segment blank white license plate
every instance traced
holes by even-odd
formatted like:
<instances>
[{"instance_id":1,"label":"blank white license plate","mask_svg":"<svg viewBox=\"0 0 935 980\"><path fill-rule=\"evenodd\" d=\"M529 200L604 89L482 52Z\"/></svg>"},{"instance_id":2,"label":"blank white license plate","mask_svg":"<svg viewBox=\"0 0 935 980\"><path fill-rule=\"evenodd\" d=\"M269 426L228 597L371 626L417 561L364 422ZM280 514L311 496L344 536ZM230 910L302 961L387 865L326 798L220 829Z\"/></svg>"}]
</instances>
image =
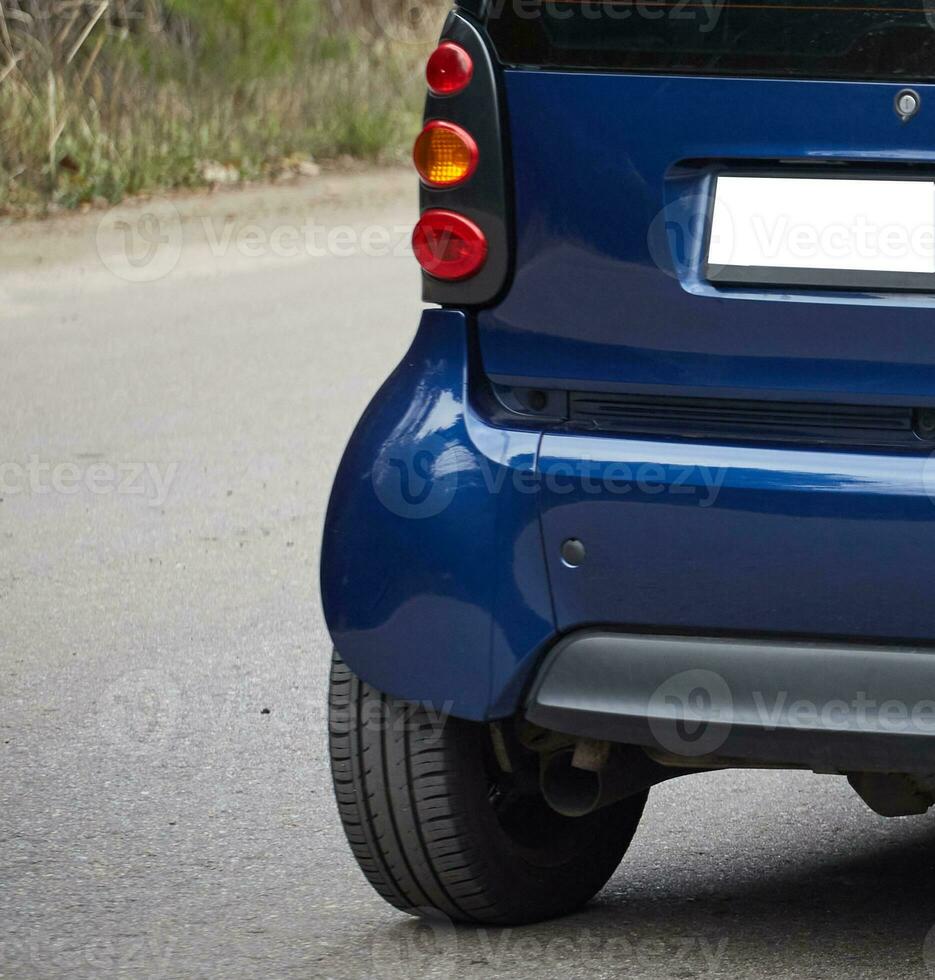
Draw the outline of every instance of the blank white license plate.
<instances>
[{"instance_id":1,"label":"blank white license plate","mask_svg":"<svg viewBox=\"0 0 935 980\"><path fill-rule=\"evenodd\" d=\"M717 179L708 250L708 278L741 283L776 283L854 287L893 286L931 288L926 277L935 278L935 182L924 180L895 180L838 178L722 176Z\"/></svg>"}]
</instances>

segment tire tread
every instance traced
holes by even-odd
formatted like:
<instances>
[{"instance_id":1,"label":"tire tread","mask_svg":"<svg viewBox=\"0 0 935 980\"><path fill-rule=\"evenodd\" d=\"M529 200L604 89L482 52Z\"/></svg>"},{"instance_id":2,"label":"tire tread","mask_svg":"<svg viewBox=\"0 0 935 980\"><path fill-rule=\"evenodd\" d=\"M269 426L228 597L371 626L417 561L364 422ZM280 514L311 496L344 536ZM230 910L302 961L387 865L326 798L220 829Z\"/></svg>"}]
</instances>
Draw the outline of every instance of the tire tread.
<instances>
[{"instance_id":1,"label":"tire tread","mask_svg":"<svg viewBox=\"0 0 935 980\"><path fill-rule=\"evenodd\" d=\"M495 859L477 817L477 786L471 781L481 770L473 755L465 765L464 738L477 738L470 723L448 718L443 729L422 710L385 696L356 677L336 652L332 660L329 706L329 747L337 807L351 851L371 886L389 903L408 914L443 914L452 920L504 925L532 921L571 910L600 888L618 862L636 826L620 831L621 847L605 833L597 876L591 869L589 879L599 880L596 886L577 887L578 896L519 895L511 870ZM371 712L380 720L376 726L364 723Z\"/></svg>"}]
</instances>

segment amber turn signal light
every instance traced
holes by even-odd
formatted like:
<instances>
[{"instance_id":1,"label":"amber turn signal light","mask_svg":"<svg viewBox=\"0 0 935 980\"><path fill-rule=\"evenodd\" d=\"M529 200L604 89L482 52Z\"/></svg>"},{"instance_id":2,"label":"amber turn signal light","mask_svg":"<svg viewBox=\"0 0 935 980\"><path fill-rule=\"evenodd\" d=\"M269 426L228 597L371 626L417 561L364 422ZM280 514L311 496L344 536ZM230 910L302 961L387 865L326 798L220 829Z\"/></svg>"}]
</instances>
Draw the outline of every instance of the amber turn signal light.
<instances>
[{"instance_id":1,"label":"amber turn signal light","mask_svg":"<svg viewBox=\"0 0 935 980\"><path fill-rule=\"evenodd\" d=\"M416 141L413 152L414 163L424 183L430 187L443 188L455 186L464 182L474 173L478 160L478 148L474 139L466 130L452 123L435 120L426 124Z\"/></svg>"}]
</instances>

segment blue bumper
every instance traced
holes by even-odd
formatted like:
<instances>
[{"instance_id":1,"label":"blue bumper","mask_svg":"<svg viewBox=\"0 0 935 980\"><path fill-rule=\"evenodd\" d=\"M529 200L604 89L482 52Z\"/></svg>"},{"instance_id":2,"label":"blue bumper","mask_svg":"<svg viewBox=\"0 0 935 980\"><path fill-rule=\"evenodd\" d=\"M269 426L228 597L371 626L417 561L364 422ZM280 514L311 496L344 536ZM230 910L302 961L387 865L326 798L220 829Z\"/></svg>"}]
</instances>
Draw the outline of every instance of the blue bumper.
<instances>
[{"instance_id":1,"label":"blue bumper","mask_svg":"<svg viewBox=\"0 0 935 980\"><path fill-rule=\"evenodd\" d=\"M542 657L560 636L593 624L637 631L840 639L845 641L931 643L935 638L931 582L935 571L935 465L919 456L671 442L505 428L488 423L469 401L470 337L466 315L454 310L427 310L412 348L370 405L350 441L334 486L323 537L322 582L324 610L333 641L350 667L373 686L394 696L443 706L458 716L476 720L506 716L516 711ZM572 569L561 561L561 545L569 537L584 542L587 558Z\"/></svg>"},{"instance_id":2,"label":"blue bumper","mask_svg":"<svg viewBox=\"0 0 935 980\"><path fill-rule=\"evenodd\" d=\"M472 720L511 714L518 702L531 665L556 632L542 548L535 474L540 433L495 428L485 424L468 403L468 327L465 315L454 310L426 310L413 346L366 411L350 441L334 485L325 525L321 572L324 612L335 645L352 670L379 690L400 698L429 702Z\"/></svg>"}]
</instances>

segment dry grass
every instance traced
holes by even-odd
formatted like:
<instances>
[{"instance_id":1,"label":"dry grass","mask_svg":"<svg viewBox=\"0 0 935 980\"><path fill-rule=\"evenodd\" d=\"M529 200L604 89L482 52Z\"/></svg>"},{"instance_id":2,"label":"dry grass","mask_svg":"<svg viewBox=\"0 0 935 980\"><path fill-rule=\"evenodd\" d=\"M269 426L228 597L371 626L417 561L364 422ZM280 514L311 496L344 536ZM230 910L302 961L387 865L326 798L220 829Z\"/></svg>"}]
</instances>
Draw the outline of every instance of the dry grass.
<instances>
[{"instance_id":1,"label":"dry grass","mask_svg":"<svg viewBox=\"0 0 935 980\"><path fill-rule=\"evenodd\" d=\"M423 92L420 66L441 24L445 5L438 3L407 9L398 1L345 4L335 0L0 0L0 211L17 212L78 205L101 198L113 202L131 193L229 180L248 180L308 169L308 161L345 155L368 159L397 156L416 130Z\"/></svg>"}]
</instances>

